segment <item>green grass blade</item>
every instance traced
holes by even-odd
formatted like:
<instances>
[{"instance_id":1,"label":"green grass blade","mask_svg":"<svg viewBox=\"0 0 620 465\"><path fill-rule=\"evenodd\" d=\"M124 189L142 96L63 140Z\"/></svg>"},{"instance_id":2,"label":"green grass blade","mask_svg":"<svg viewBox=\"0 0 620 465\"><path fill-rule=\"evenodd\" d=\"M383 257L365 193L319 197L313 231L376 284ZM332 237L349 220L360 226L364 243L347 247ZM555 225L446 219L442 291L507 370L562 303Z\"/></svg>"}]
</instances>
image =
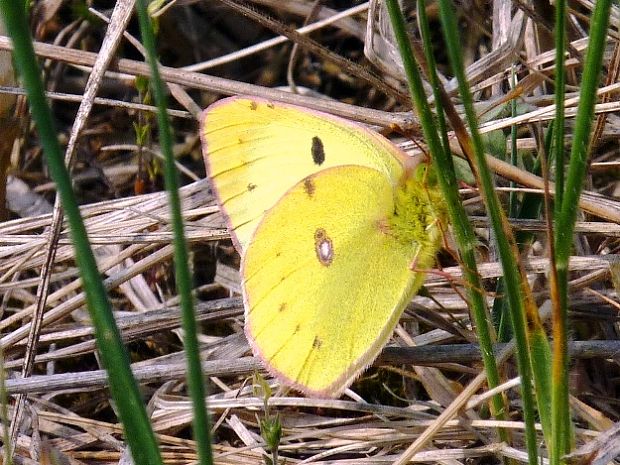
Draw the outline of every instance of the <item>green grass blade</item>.
<instances>
[{"instance_id":1,"label":"green grass blade","mask_svg":"<svg viewBox=\"0 0 620 465\"><path fill-rule=\"evenodd\" d=\"M555 160L555 183L556 187L555 202L555 207L556 217L562 202L564 187L564 166L565 162L564 149L565 95L565 77L566 73L565 68L566 32L566 0L558 0L555 4L555 28L554 32L556 49L555 58L555 96L554 100L555 104L555 120L554 143L552 147L551 158Z\"/></svg>"},{"instance_id":2,"label":"green grass blade","mask_svg":"<svg viewBox=\"0 0 620 465\"><path fill-rule=\"evenodd\" d=\"M40 70L37 64L30 36L23 2L14 0L0 0L0 10L13 42L15 62L26 88L32 115L36 124L51 175L56 184L70 228L77 263L79 267L88 307L94 328L100 355L107 372L111 392L124 428L126 440L130 448L136 464L155 465L162 463L157 443L148 418L140 392L131 372L128 355L115 322L79 210L77 202L73 194L71 180L64 164L62 152L59 145L50 110L45 99L43 86L40 79Z\"/></svg>"},{"instance_id":3,"label":"green grass blade","mask_svg":"<svg viewBox=\"0 0 620 465\"><path fill-rule=\"evenodd\" d=\"M497 342L496 337L482 290L483 284L477 271L476 257L474 253L476 241L475 234L461 202L458 201L452 215L453 219L457 219L458 229L454 228L460 252L466 271L465 275L470 290L468 293L471 310L481 350L483 362L487 375L488 385L491 389L500 384L500 377L492 345ZM437 118L443 149L439 154L436 168L446 173L447 181L445 185L453 188L449 196L460 200L452 163L452 158L449 149L448 130L445 120L439 90L441 86L432 49L432 42L431 33L426 12L426 4L420 1L417 5L417 12L427 68L428 78L433 89L435 101L437 102ZM491 410L495 418L499 420L505 419L506 408L503 397L499 394L492 397L491 402ZM509 442L508 432L501 428L499 432L501 440ZM399 34L405 33L404 28Z\"/></svg>"},{"instance_id":4,"label":"green grass blade","mask_svg":"<svg viewBox=\"0 0 620 465\"><path fill-rule=\"evenodd\" d=\"M511 144L510 161L511 165L516 166L518 165L517 138L517 124L511 124ZM509 198L509 215L511 218L516 217L519 209L519 204L516 190L511 190ZM511 114L513 118L517 116L517 99L511 99ZM511 70L511 86L514 90L516 86L516 78L514 64ZM512 189L516 189L516 183L511 180L510 186Z\"/></svg>"},{"instance_id":5,"label":"green grass blade","mask_svg":"<svg viewBox=\"0 0 620 465\"><path fill-rule=\"evenodd\" d=\"M504 275L506 293L509 304L514 334L517 345L517 359L520 374L527 450L530 463L536 463L538 459L537 442L535 427L535 401L532 383L532 371L527 332L528 327L542 327L524 272L518 258L519 253L511 230L504 213L501 208L485 158L483 143L477 127L477 119L473 105L473 100L465 74L460 47L460 43L457 33L458 29L452 3L447 0L439 0L439 6L441 23L450 63L457 79L470 131L474 162L476 166L479 186L494 230L500 260Z\"/></svg>"},{"instance_id":6,"label":"green grass blade","mask_svg":"<svg viewBox=\"0 0 620 465\"><path fill-rule=\"evenodd\" d=\"M553 463L560 463L561 457L571 449L571 430L568 397L568 372L569 366L568 351L568 268L578 207L578 201L581 194L588 166L590 135L594 112L594 107L607 35L612 0L600 0L594 3L594 10L592 14L589 43L584 64L579 101L572 140L569 165L561 207L555 222L555 266L557 274L557 284L553 323L554 342L552 408L554 450L558 453L552 456Z\"/></svg>"},{"instance_id":7,"label":"green grass blade","mask_svg":"<svg viewBox=\"0 0 620 465\"><path fill-rule=\"evenodd\" d=\"M208 414L205 403L206 391L201 364L196 322L192 296L192 282L189 266L187 246L185 240L180 198L178 193L179 183L172 148L172 140L167 112L167 100L157 64L155 48L155 37L145 0L137 0L136 6L144 45L147 51L151 75L151 84L158 110L157 114L160 144L165 159L164 174L174 234L174 257L176 282L180 298L180 305L182 313L182 325L184 332L184 345L188 374L188 385L193 407L193 434L198 446L200 464L209 464L213 462Z\"/></svg>"},{"instance_id":8,"label":"green grass blade","mask_svg":"<svg viewBox=\"0 0 620 465\"><path fill-rule=\"evenodd\" d=\"M397 2L393 0L387 0L387 6L395 36L397 40L408 80L410 93L421 122L425 138L431 152L434 167L446 204L464 266L463 267L468 286L467 290L479 340L489 386L493 387L499 384L499 375L493 350L494 337L484 297L481 291L483 287L478 273L474 254L476 239L473 231L459 197L457 183L447 137L447 131L444 117L440 108L437 115L439 133L424 93L421 78L414 60L408 37L406 33L403 17ZM498 395L492 398L492 412L498 418L502 418L505 409L502 397ZM438 82L432 54L427 53L426 59L428 67L431 71L431 82L435 88ZM420 15L422 34L428 44L429 33L426 18L423 11ZM501 434L503 438L507 435L502 430ZM439 101L438 95L435 100Z\"/></svg>"}]
</instances>

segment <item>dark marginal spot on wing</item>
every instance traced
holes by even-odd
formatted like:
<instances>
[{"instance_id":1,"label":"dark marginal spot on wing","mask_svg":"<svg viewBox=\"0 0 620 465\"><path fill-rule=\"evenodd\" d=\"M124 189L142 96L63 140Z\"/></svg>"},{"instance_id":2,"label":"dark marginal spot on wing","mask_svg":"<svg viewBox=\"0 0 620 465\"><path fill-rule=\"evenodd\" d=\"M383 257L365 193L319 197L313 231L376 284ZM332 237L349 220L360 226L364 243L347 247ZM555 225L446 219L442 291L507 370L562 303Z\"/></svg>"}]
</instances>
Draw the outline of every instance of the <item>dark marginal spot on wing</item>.
<instances>
[{"instance_id":1,"label":"dark marginal spot on wing","mask_svg":"<svg viewBox=\"0 0 620 465\"><path fill-rule=\"evenodd\" d=\"M278 312L282 312L285 311L286 307L287 307L287 303L286 302L282 302L284 303L281 303L278 309Z\"/></svg>"},{"instance_id":2,"label":"dark marginal spot on wing","mask_svg":"<svg viewBox=\"0 0 620 465\"><path fill-rule=\"evenodd\" d=\"M312 179L309 177L304 180L304 190L308 197L312 197L314 193L316 188L314 183Z\"/></svg>"},{"instance_id":3,"label":"dark marginal spot on wing","mask_svg":"<svg viewBox=\"0 0 620 465\"><path fill-rule=\"evenodd\" d=\"M252 191L257 187L256 184L250 183L248 183L247 188L248 192L251 192Z\"/></svg>"},{"instance_id":4,"label":"dark marginal spot on wing","mask_svg":"<svg viewBox=\"0 0 620 465\"><path fill-rule=\"evenodd\" d=\"M275 108L273 103L270 102L265 105L270 109L274 109Z\"/></svg>"},{"instance_id":5,"label":"dark marginal spot on wing","mask_svg":"<svg viewBox=\"0 0 620 465\"><path fill-rule=\"evenodd\" d=\"M256 101L251 101L250 104L250 109L254 111L255 110L258 108L258 105Z\"/></svg>"},{"instance_id":6,"label":"dark marginal spot on wing","mask_svg":"<svg viewBox=\"0 0 620 465\"><path fill-rule=\"evenodd\" d=\"M314 236L315 244L315 251L318 259L320 263L324 266L329 266L333 261L334 257L334 253L333 242L324 229L318 228L315 232Z\"/></svg>"},{"instance_id":7,"label":"dark marginal spot on wing","mask_svg":"<svg viewBox=\"0 0 620 465\"><path fill-rule=\"evenodd\" d=\"M314 349L320 349L322 345L322 341L320 340L318 336L315 336L314 340L312 345Z\"/></svg>"},{"instance_id":8,"label":"dark marginal spot on wing","mask_svg":"<svg viewBox=\"0 0 620 465\"><path fill-rule=\"evenodd\" d=\"M325 156L324 147L322 141L317 135L312 138L312 144L311 151L312 157L314 164L321 166L325 160Z\"/></svg>"},{"instance_id":9,"label":"dark marginal spot on wing","mask_svg":"<svg viewBox=\"0 0 620 465\"><path fill-rule=\"evenodd\" d=\"M296 334L298 333L300 329L300 325L298 323L295 328L293 333Z\"/></svg>"}]
</instances>

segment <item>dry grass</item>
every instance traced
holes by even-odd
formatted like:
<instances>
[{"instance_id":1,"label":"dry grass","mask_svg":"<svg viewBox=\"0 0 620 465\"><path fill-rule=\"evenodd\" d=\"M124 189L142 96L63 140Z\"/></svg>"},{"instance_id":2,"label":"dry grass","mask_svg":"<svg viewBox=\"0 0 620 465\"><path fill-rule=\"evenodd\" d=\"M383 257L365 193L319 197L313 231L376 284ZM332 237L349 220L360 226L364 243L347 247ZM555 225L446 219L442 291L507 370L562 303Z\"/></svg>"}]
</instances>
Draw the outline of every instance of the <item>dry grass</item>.
<instances>
[{"instance_id":1,"label":"dry grass","mask_svg":"<svg viewBox=\"0 0 620 465\"><path fill-rule=\"evenodd\" d=\"M126 34L135 32L134 25L106 29L104 23L75 18L66 5L49 2L34 15L38 54L44 61L48 89L60 130L74 155L73 175L84 204L83 213L122 331L128 343L166 463L190 463L196 458L189 428L192 413L186 393L178 306L172 278L170 234L165 193L159 191L157 132L154 127L147 147L137 147L132 122L149 123L150 106L138 100L133 78L148 71ZM235 256L204 176L197 130L198 110L223 94L251 94L314 107L376 125L416 130L397 96L384 95L350 70L329 64L325 58L298 49L294 74L298 85L316 89L303 97L272 88L284 84L291 46L286 42L242 58L236 53L215 62L209 61L273 37L267 30L215 2L178 2L160 16L159 38L163 77L169 84L174 108L170 112L179 164L185 168L183 197L187 236L193 250L196 291L214 432L215 463L263 463L266 453L257 422L264 415L263 402L251 385L252 375L260 366L250 355L245 341ZM524 461L519 395L510 358L503 366L511 420L501 424L489 419L480 360L470 344L475 341L466 304L458 293L460 270L446 253L441 272L431 273L426 284L430 296L415 298L393 339L402 349L388 351L341 400L305 399L274 385L275 394L269 401L273 413L278 411L284 428L279 455L289 463L391 463L415 440L425 445L412 461L435 463L496 462L504 457ZM100 368L67 232L61 227L52 262L49 256L53 193L21 96L14 115L23 130L11 155L7 191L12 220L0 224L0 291L3 298L0 325L9 395L27 394L25 415L17 441L17 463L32 463L57 457L58 463L117 463L127 454ZM588 443L618 420L618 295L611 278L618 280L618 248L620 241L618 76L618 8L610 32L606 82L597 111L599 126L586 193L582 201L583 221L578 224L572 279L571 314L574 341L572 400L579 444ZM544 17L530 12L537 27L525 27L504 13L490 20L490 5L480 3L462 11L465 55L471 57L470 77L482 110L502 98L510 65L515 62L522 80L535 83L518 98L524 110L518 118L498 117L487 123L486 131L519 125L519 148L526 153L538 149L530 128L553 117L552 94L553 53L549 49ZM313 39L352 60L361 63L366 17L361 13L320 29ZM538 239L525 258L541 310L548 307L547 266L544 221L514 221L517 228L536 232ZM585 41L581 36L590 3L574 3L567 97L569 124ZM314 2L255 0L254 5L286 24L302 25ZM480 233L480 269L490 291L501 271L489 243L485 218L473 218ZM499 161L493 163L501 186L508 179L520 182L520 188L541 191L541 180ZM37 311L37 287L44 275L50 278L50 292L43 312ZM116 1L117 26L130 16L132 0ZM514 447L497 442L497 426L511 429ZM475 191L463 190L473 215L481 213ZM34 375L20 379L25 361L34 356ZM494 44L486 33L505 30L507 39ZM320 21L336 14L325 7L316 14ZM351 105L315 99L319 92ZM9 50L8 39L0 37L0 49ZM151 194L134 195L135 185ZM87 85L89 69L97 70ZM350 2L336 2L341 10Z\"/></svg>"}]
</instances>

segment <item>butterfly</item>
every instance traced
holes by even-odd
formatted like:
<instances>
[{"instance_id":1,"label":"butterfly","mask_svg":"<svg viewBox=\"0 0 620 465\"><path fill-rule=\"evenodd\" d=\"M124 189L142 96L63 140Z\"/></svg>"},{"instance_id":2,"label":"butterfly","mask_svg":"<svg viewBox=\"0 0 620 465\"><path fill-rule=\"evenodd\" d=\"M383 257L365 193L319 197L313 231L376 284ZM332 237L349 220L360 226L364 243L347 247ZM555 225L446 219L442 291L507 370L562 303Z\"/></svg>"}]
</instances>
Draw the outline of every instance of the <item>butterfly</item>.
<instances>
[{"instance_id":1,"label":"butterfly","mask_svg":"<svg viewBox=\"0 0 620 465\"><path fill-rule=\"evenodd\" d=\"M267 370L282 382L310 396L333 397L340 395L377 356L390 337L404 309L423 283L424 271L432 267L442 239L441 222L445 207L438 189L429 181L428 165L412 159L381 135L355 123L324 113L254 97L231 97L219 101L204 110L201 122L201 136L207 173L220 206L226 217L233 242L241 256L242 291L245 310L245 332L254 354L262 360Z\"/></svg>"}]
</instances>

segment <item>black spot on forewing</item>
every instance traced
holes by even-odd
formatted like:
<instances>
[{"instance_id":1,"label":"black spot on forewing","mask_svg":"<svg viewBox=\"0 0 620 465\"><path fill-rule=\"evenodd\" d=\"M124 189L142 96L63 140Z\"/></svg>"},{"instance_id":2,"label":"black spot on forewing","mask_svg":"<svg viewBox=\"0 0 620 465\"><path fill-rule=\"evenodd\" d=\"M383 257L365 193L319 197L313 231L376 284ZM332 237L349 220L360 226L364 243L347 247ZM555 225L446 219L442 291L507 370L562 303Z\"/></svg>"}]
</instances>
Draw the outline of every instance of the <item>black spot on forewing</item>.
<instances>
[{"instance_id":1,"label":"black spot on forewing","mask_svg":"<svg viewBox=\"0 0 620 465\"><path fill-rule=\"evenodd\" d=\"M312 144L311 151L312 157L314 164L321 166L325 160L325 156L324 147L322 141L317 135L312 138Z\"/></svg>"},{"instance_id":2,"label":"black spot on forewing","mask_svg":"<svg viewBox=\"0 0 620 465\"><path fill-rule=\"evenodd\" d=\"M314 340L312 345L314 349L320 349L322 345L322 341L320 340L318 336L315 336Z\"/></svg>"},{"instance_id":3,"label":"black spot on forewing","mask_svg":"<svg viewBox=\"0 0 620 465\"><path fill-rule=\"evenodd\" d=\"M250 104L250 109L254 111L258 108L258 105L256 101L251 101Z\"/></svg>"},{"instance_id":4,"label":"black spot on forewing","mask_svg":"<svg viewBox=\"0 0 620 465\"><path fill-rule=\"evenodd\" d=\"M278 309L278 312L283 312L287 308L287 304L288 303L285 302L281 303Z\"/></svg>"},{"instance_id":5,"label":"black spot on forewing","mask_svg":"<svg viewBox=\"0 0 620 465\"><path fill-rule=\"evenodd\" d=\"M252 191L257 187L256 184L250 183L248 183L247 188L248 192L251 192Z\"/></svg>"}]
</instances>

